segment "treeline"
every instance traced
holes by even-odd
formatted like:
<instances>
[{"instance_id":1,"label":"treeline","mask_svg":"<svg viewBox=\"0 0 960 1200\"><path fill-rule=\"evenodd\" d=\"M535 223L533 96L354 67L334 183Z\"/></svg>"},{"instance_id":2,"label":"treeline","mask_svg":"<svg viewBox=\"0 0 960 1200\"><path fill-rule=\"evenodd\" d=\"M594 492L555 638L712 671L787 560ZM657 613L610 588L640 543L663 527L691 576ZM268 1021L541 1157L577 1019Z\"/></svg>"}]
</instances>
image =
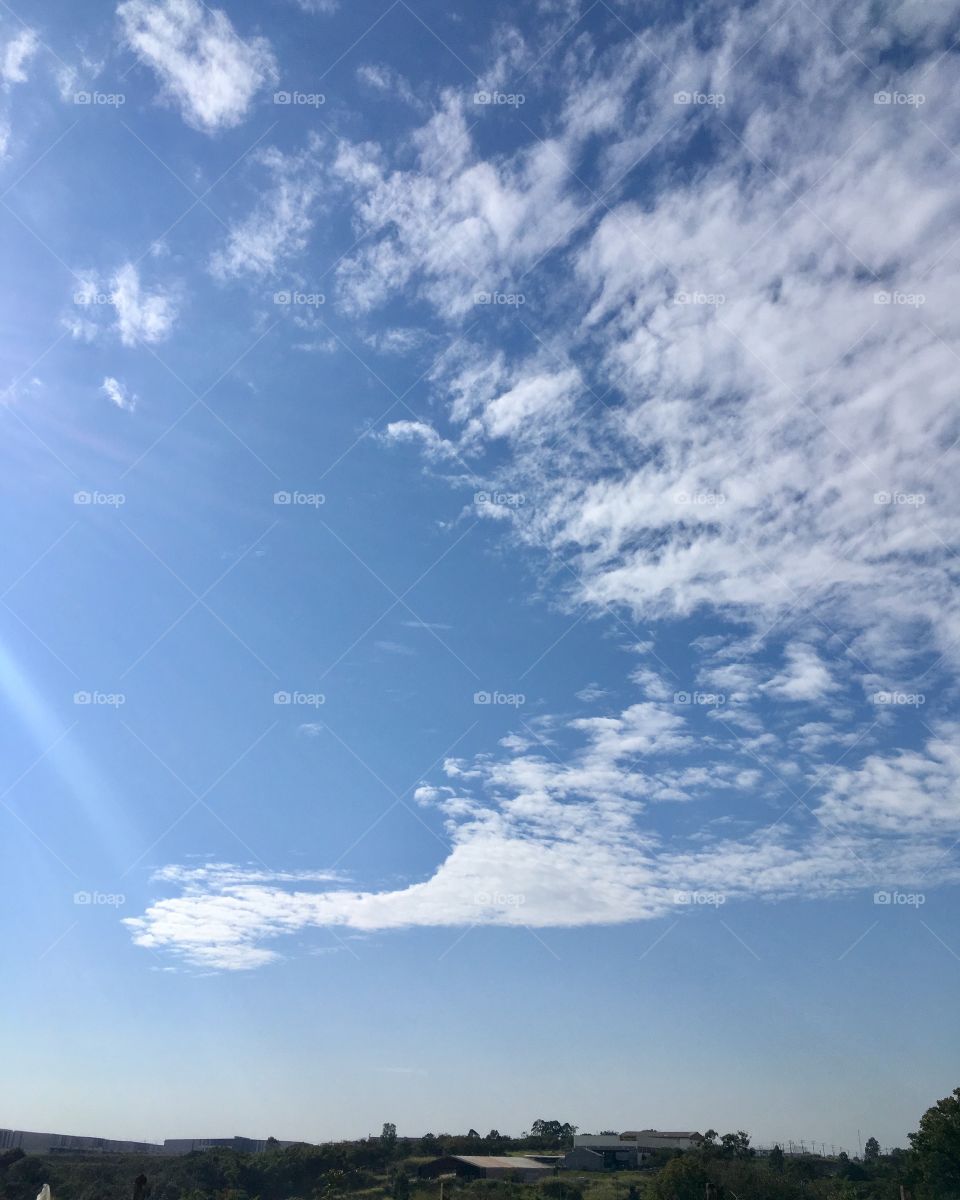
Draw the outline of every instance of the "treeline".
<instances>
[{"instance_id":1,"label":"treeline","mask_svg":"<svg viewBox=\"0 0 960 1200\"><path fill-rule=\"evenodd\" d=\"M430 1133L415 1141L397 1138L396 1127L388 1122L378 1138L318 1145L300 1144L284 1148L269 1143L264 1153L249 1155L219 1147L182 1156L92 1155L27 1155L17 1149L0 1152L0 1200L33 1200L43 1183L49 1183L55 1200L131 1200L134 1179L142 1173L150 1186L146 1200L330 1200L376 1189L395 1200L404 1200L410 1189L403 1184L414 1171L408 1159L454 1154L502 1154L519 1151L562 1150L572 1144L574 1127L562 1122L538 1120L520 1137L511 1137L492 1130L484 1136L472 1129L466 1134Z\"/></svg>"},{"instance_id":2,"label":"treeline","mask_svg":"<svg viewBox=\"0 0 960 1200\"><path fill-rule=\"evenodd\" d=\"M276 1142L260 1154L244 1154L220 1148L179 1156L33 1156L16 1149L0 1152L0 1200L33 1200L44 1183L50 1183L55 1200L132 1200L139 1175L146 1178L136 1192L144 1200L437 1200L438 1184L416 1178L417 1159L445 1154L486 1154L563 1149L571 1143L575 1127L562 1122L538 1121L519 1139L498 1133L430 1134L414 1141L397 1138L395 1126L388 1123L379 1137L353 1142L281 1147ZM556 1178L533 1186L499 1180L446 1180L445 1200L901 1200L901 1187L907 1200L960 1200L960 1088L924 1112L907 1148L882 1155L875 1138L868 1139L862 1159L785 1156L779 1148L769 1155L758 1157L745 1131L720 1135L709 1129L695 1150L659 1152L641 1173L559 1171Z\"/></svg>"},{"instance_id":3,"label":"treeline","mask_svg":"<svg viewBox=\"0 0 960 1200\"><path fill-rule=\"evenodd\" d=\"M670 1160L651 1179L646 1197L653 1200L818 1200L960 1200L960 1087L922 1114L917 1131L909 1135L910 1146L882 1154L876 1138L868 1138L862 1159L851 1159L843 1152L833 1161L809 1155L785 1156L779 1146L768 1156L758 1158L745 1131L720 1137L709 1129L698 1147Z\"/></svg>"}]
</instances>

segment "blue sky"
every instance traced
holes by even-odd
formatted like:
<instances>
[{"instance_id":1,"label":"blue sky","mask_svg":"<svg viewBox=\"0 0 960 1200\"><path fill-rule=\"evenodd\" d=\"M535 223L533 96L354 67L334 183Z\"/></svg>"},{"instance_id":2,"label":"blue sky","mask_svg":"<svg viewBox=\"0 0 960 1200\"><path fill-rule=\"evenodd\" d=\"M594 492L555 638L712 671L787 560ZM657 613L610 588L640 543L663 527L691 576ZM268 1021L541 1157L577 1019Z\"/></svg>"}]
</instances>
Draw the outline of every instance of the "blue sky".
<instances>
[{"instance_id":1,"label":"blue sky","mask_svg":"<svg viewBox=\"0 0 960 1200\"><path fill-rule=\"evenodd\" d=\"M900 1144L924 1108L956 1085L958 757L956 568L957 4L658 5L550 1L449 13L443 4L133 0L77 6L49 1L18 12L0 4L0 214L4 448L0 668L4 776L0 815L10 1082L0 1122L115 1136L356 1137L394 1119L402 1132L525 1127L538 1115L599 1127L723 1128L856 1147L857 1130Z\"/></svg>"}]
</instances>

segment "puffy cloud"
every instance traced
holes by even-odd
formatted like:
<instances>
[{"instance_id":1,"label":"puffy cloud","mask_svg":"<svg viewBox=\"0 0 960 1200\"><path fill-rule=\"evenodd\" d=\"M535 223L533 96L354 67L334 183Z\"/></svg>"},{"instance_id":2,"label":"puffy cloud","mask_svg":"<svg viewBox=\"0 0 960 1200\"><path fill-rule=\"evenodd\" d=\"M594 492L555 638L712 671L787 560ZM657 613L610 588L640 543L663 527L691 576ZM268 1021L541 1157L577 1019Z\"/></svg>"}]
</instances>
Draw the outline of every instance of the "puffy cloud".
<instances>
[{"instance_id":1,"label":"puffy cloud","mask_svg":"<svg viewBox=\"0 0 960 1200\"><path fill-rule=\"evenodd\" d=\"M148 292L142 288L137 267L128 263L119 268L113 278L110 299L116 314L116 327L122 342L126 345L134 345L139 341L154 343L164 340L170 333L177 315L177 306L173 294L162 290Z\"/></svg>"},{"instance_id":2,"label":"puffy cloud","mask_svg":"<svg viewBox=\"0 0 960 1200\"><path fill-rule=\"evenodd\" d=\"M26 66L39 47L39 37L33 29L26 28L4 45L0 54L0 80L6 90L12 85L22 83L27 80Z\"/></svg>"},{"instance_id":3,"label":"puffy cloud","mask_svg":"<svg viewBox=\"0 0 960 1200\"><path fill-rule=\"evenodd\" d=\"M114 377L108 376L103 379L101 389L105 396L117 407L126 411L133 411L138 400L136 394L129 392L125 385Z\"/></svg>"},{"instance_id":4,"label":"puffy cloud","mask_svg":"<svg viewBox=\"0 0 960 1200\"><path fill-rule=\"evenodd\" d=\"M123 264L105 283L96 272L77 273L73 296L73 308L62 320L74 339L92 341L106 328L108 320L112 318L114 330L126 346L142 342L152 344L162 341L171 333L178 314L178 297L176 289L164 288L146 289L142 287L139 272L135 264Z\"/></svg>"},{"instance_id":5,"label":"puffy cloud","mask_svg":"<svg viewBox=\"0 0 960 1200\"><path fill-rule=\"evenodd\" d=\"M837 688L829 668L818 655L815 647L801 643L795 643L786 647L787 664L784 670L762 686L770 694L794 701L816 701Z\"/></svg>"},{"instance_id":6,"label":"puffy cloud","mask_svg":"<svg viewBox=\"0 0 960 1200\"><path fill-rule=\"evenodd\" d=\"M276 80L275 62L269 43L261 37L240 38L225 11L211 8L197 0L124 0L117 9L127 45L157 74L165 95L179 107L185 122L209 134L242 122L258 89Z\"/></svg>"}]
</instances>

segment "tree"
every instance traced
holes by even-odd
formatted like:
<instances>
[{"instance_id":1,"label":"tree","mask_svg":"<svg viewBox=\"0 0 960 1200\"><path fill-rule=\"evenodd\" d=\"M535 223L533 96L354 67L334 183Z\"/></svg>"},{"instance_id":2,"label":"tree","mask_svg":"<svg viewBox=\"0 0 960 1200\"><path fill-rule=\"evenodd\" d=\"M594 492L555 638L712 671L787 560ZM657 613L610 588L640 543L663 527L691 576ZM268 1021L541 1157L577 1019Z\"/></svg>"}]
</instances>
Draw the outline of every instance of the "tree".
<instances>
[{"instance_id":1,"label":"tree","mask_svg":"<svg viewBox=\"0 0 960 1200\"><path fill-rule=\"evenodd\" d=\"M562 1123L556 1120L548 1120L538 1119L533 1122L530 1131L530 1137L537 1140L542 1148L562 1148L572 1146L573 1136L578 1128L568 1123Z\"/></svg>"},{"instance_id":2,"label":"tree","mask_svg":"<svg viewBox=\"0 0 960 1200\"><path fill-rule=\"evenodd\" d=\"M721 1155L726 1158L743 1159L753 1157L755 1152L750 1146L750 1135L744 1131L740 1130L735 1133L729 1133L722 1136L721 1141Z\"/></svg>"},{"instance_id":3,"label":"tree","mask_svg":"<svg viewBox=\"0 0 960 1200\"><path fill-rule=\"evenodd\" d=\"M409 1180L406 1171L398 1169L391 1173L390 1182L390 1194L393 1200L409 1200L410 1191Z\"/></svg>"},{"instance_id":4,"label":"tree","mask_svg":"<svg viewBox=\"0 0 960 1200\"><path fill-rule=\"evenodd\" d=\"M927 1110L920 1119L918 1131L909 1135L924 1195L941 1200L956 1200L960 1195L960 1087Z\"/></svg>"},{"instance_id":5,"label":"tree","mask_svg":"<svg viewBox=\"0 0 960 1200\"><path fill-rule=\"evenodd\" d=\"M769 1164L772 1170L778 1173L782 1173L784 1168L784 1155L781 1147L777 1144L773 1148L769 1156Z\"/></svg>"},{"instance_id":6,"label":"tree","mask_svg":"<svg viewBox=\"0 0 960 1200\"><path fill-rule=\"evenodd\" d=\"M880 1146L878 1140L874 1137L869 1137L866 1142L864 1148L864 1160L869 1162L878 1160L880 1156Z\"/></svg>"},{"instance_id":7,"label":"tree","mask_svg":"<svg viewBox=\"0 0 960 1200\"><path fill-rule=\"evenodd\" d=\"M397 1141L397 1133L395 1123L384 1122L380 1138L381 1144L387 1149L392 1150L396 1147Z\"/></svg>"}]
</instances>

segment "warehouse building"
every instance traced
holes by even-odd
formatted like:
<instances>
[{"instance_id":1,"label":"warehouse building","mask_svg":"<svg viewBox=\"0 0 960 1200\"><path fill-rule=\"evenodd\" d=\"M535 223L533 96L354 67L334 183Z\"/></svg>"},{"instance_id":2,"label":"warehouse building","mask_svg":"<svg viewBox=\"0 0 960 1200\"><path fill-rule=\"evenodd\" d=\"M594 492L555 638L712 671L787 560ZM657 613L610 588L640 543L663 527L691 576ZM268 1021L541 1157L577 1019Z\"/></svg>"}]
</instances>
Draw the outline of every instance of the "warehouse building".
<instances>
[{"instance_id":1,"label":"warehouse building","mask_svg":"<svg viewBox=\"0 0 960 1200\"><path fill-rule=\"evenodd\" d=\"M700 1134L693 1132L646 1130L594 1135L574 1135L574 1148L564 1157L563 1166L568 1169L585 1170L600 1170L621 1167L639 1167L655 1151L682 1151L692 1149L700 1140Z\"/></svg>"},{"instance_id":2,"label":"warehouse building","mask_svg":"<svg viewBox=\"0 0 960 1200\"><path fill-rule=\"evenodd\" d=\"M164 1150L163 1146L153 1143L119 1140L85 1136L6 1129L0 1129L0 1151L16 1148L22 1149L24 1153L37 1155L92 1153L161 1154Z\"/></svg>"},{"instance_id":3,"label":"warehouse building","mask_svg":"<svg viewBox=\"0 0 960 1200\"><path fill-rule=\"evenodd\" d=\"M555 1167L531 1157L517 1156L474 1156L446 1155L422 1165L417 1172L421 1178L435 1178L445 1175L454 1175L460 1178L472 1179L479 1178L496 1178L530 1182L551 1177Z\"/></svg>"}]
</instances>

